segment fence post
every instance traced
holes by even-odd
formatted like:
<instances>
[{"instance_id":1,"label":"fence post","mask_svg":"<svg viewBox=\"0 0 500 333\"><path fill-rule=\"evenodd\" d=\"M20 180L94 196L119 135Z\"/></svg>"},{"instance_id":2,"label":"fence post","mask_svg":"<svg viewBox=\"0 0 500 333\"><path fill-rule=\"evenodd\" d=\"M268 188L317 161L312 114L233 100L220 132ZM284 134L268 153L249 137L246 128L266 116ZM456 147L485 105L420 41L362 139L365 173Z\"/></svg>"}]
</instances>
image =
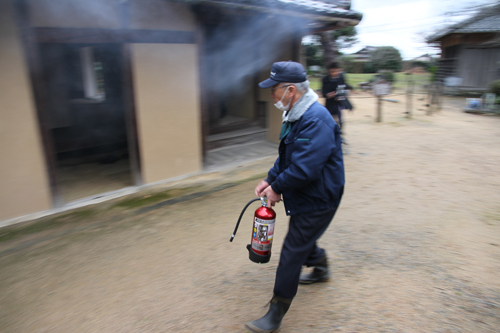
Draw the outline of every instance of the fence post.
<instances>
[{"instance_id":1,"label":"fence post","mask_svg":"<svg viewBox=\"0 0 500 333\"><path fill-rule=\"evenodd\" d=\"M407 72L406 75L408 76L407 85L407 107L406 116L407 118L411 118L412 116L412 104L413 98L412 94L413 90L413 77L411 72Z\"/></svg>"},{"instance_id":2,"label":"fence post","mask_svg":"<svg viewBox=\"0 0 500 333\"><path fill-rule=\"evenodd\" d=\"M382 117L381 102L381 97L379 94L377 97L377 111L376 122L380 122L382 121Z\"/></svg>"},{"instance_id":3,"label":"fence post","mask_svg":"<svg viewBox=\"0 0 500 333\"><path fill-rule=\"evenodd\" d=\"M388 95L390 91L391 87L385 80L381 79L376 81L375 82L372 87L372 91L375 96L377 96L377 108L375 121L377 122L381 122L382 120L381 100L381 96L384 95Z\"/></svg>"},{"instance_id":4,"label":"fence post","mask_svg":"<svg viewBox=\"0 0 500 333\"><path fill-rule=\"evenodd\" d=\"M440 81L437 83L436 96L437 111L441 111L442 105L443 89L443 85L441 81Z\"/></svg>"},{"instance_id":5,"label":"fence post","mask_svg":"<svg viewBox=\"0 0 500 333\"><path fill-rule=\"evenodd\" d=\"M428 88L427 97L427 110L426 114L428 115L432 115L432 107L434 99L434 92L435 86L434 88L434 83L430 84L429 84Z\"/></svg>"}]
</instances>

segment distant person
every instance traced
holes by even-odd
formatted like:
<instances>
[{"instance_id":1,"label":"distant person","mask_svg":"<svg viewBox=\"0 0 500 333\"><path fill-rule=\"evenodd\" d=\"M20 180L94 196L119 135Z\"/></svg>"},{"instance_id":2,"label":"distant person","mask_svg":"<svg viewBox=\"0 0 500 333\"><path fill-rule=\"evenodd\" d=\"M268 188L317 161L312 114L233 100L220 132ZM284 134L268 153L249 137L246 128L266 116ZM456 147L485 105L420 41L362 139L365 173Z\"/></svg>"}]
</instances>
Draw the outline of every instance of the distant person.
<instances>
[{"instance_id":1,"label":"distant person","mask_svg":"<svg viewBox=\"0 0 500 333\"><path fill-rule=\"evenodd\" d=\"M340 203L344 188L344 166L339 128L325 107L317 102L318 96L310 87L304 67L299 63L289 61L273 63L270 78L258 84L262 88L271 88L271 96L277 109L283 112L279 151L279 156L274 165L269 171L266 180L261 181L255 188L255 194L260 197L267 197L269 206L273 206L283 198L286 214L290 217L288 231L283 244L275 279L274 292L268 313L261 318L247 323L248 328L256 332L273 332L281 327L281 322L297 292L299 283L309 284L326 281L330 278L326 252L315 243L328 227ZM300 275L303 265L315 268L309 273Z\"/></svg>"},{"instance_id":2,"label":"distant person","mask_svg":"<svg viewBox=\"0 0 500 333\"><path fill-rule=\"evenodd\" d=\"M342 70L336 61L328 65L328 75L323 78L322 83L322 92L323 96L326 100L326 107L338 124L342 132L343 123L342 118L342 110L345 109L352 110L353 108L346 95L342 93L343 90L348 89L354 89L349 85L347 84L343 75ZM344 139L342 143L347 143Z\"/></svg>"}]
</instances>

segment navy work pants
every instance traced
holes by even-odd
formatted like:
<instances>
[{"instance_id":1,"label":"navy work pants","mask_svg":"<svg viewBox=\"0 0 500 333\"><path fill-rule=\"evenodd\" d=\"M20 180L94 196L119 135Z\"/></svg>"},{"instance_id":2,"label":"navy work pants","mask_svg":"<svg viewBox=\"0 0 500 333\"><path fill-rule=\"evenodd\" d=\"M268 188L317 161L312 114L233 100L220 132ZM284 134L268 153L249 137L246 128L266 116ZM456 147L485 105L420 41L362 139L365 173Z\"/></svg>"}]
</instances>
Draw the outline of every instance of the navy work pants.
<instances>
[{"instance_id":1,"label":"navy work pants","mask_svg":"<svg viewBox=\"0 0 500 333\"><path fill-rule=\"evenodd\" d=\"M281 297L289 299L293 299L297 292L301 270L303 265L310 266L315 266L319 261L325 257L325 251L317 246L316 242L328 227L338 207L332 209L317 211L294 215L290 217L289 230L284 242L276 275L274 290L274 294Z\"/></svg>"},{"instance_id":2,"label":"navy work pants","mask_svg":"<svg viewBox=\"0 0 500 333\"><path fill-rule=\"evenodd\" d=\"M339 109L337 113L333 113L332 115L334 119L337 123L338 124L340 129L342 130L342 124L343 126L342 117L342 110Z\"/></svg>"},{"instance_id":3,"label":"navy work pants","mask_svg":"<svg viewBox=\"0 0 500 333\"><path fill-rule=\"evenodd\" d=\"M339 126L339 127L342 131L342 124L343 126L342 117L342 109L343 109L340 104L335 103L335 104L327 106L329 107L327 108L334 119Z\"/></svg>"}]
</instances>

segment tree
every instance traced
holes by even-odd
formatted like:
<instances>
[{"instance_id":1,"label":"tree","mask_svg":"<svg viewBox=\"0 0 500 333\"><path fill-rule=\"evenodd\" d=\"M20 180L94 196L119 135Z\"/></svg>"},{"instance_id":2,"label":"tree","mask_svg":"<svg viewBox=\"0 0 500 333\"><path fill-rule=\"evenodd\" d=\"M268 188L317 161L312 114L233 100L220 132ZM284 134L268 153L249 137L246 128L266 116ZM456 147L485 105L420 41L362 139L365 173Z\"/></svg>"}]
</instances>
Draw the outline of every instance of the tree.
<instances>
[{"instance_id":1,"label":"tree","mask_svg":"<svg viewBox=\"0 0 500 333\"><path fill-rule=\"evenodd\" d=\"M353 56L347 55L343 55L339 57L339 59L340 65L343 70L348 73L362 73L364 69L364 62L357 62Z\"/></svg>"},{"instance_id":2,"label":"tree","mask_svg":"<svg viewBox=\"0 0 500 333\"><path fill-rule=\"evenodd\" d=\"M375 71L384 70L391 70L397 72L401 70L402 64L402 58L400 52L395 48L391 46L385 46L383 47L379 47L371 53L370 60L372 64Z\"/></svg>"},{"instance_id":3,"label":"tree","mask_svg":"<svg viewBox=\"0 0 500 333\"><path fill-rule=\"evenodd\" d=\"M358 42L356 28L352 26L349 26L344 28L331 31L323 32L319 34L321 44L323 48L323 63L326 68L330 63L334 62L339 54L341 49L350 47Z\"/></svg>"},{"instance_id":4,"label":"tree","mask_svg":"<svg viewBox=\"0 0 500 333\"><path fill-rule=\"evenodd\" d=\"M320 43L314 40L312 40L307 43L304 43L306 58L307 67L314 66L322 66L323 64L321 45Z\"/></svg>"}]
</instances>

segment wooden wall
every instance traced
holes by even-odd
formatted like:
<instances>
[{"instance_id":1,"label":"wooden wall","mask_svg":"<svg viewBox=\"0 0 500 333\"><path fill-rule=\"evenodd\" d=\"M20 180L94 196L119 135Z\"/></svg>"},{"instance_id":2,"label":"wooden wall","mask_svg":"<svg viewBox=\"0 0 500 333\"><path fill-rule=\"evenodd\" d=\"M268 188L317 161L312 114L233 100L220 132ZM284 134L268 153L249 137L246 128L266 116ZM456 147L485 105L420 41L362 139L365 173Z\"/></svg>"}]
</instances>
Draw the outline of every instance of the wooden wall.
<instances>
[{"instance_id":1,"label":"wooden wall","mask_svg":"<svg viewBox=\"0 0 500 333\"><path fill-rule=\"evenodd\" d=\"M484 48L468 48L464 47L459 54L456 72L456 76L463 78L462 86L484 88L488 86L490 82L500 79L500 48L482 49Z\"/></svg>"}]
</instances>

